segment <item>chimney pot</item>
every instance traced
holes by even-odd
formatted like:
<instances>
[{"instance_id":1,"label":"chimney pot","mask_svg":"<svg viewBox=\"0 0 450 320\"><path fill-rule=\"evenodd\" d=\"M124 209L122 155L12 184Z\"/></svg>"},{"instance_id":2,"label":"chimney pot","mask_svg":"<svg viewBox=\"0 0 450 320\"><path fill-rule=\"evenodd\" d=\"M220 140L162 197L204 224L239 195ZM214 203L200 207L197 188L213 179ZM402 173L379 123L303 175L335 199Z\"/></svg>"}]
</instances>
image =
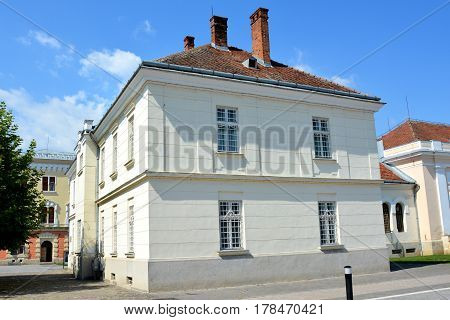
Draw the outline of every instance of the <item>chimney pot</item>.
<instances>
[{"instance_id":1,"label":"chimney pot","mask_svg":"<svg viewBox=\"0 0 450 320\"><path fill-rule=\"evenodd\" d=\"M211 32L211 42L212 46L224 49L227 49L228 45L227 44L227 22L228 18L216 16L212 16L210 20Z\"/></svg>"},{"instance_id":2,"label":"chimney pot","mask_svg":"<svg viewBox=\"0 0 450 320\"><path fill-rule=\"evenodd\" d=\"M184 51L188 51L194 48L195 47L195 43L194 42L195 38L192 36L186 36L184 39Z\"/></svg>"},{"instance_id":3,"label":"chimney pot","mask_svg":"<svg viewBox=\"0 0 450 320\"><path fill-rule=\"evenodd\" d=\"M251 24L252 42L252 52L253 56L257 58L261 63L261 60L265 66L270 66L271 62L270 55L269 29L268 24L268 9L264 8L258 8L250 17Z\"/></svg>"}]
</instances>

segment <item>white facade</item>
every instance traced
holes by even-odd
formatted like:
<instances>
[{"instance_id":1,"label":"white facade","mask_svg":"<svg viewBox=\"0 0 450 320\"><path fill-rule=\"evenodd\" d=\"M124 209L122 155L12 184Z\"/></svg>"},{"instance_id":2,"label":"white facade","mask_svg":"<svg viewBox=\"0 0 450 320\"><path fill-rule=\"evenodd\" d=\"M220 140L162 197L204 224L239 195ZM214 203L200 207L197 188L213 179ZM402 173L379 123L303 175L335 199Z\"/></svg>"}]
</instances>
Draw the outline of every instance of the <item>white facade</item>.
<instances>
[{"instance_id":1,"label":"white facade","mask_svg":"<svg viewBox=\"0 0 450 320\"><path fill-rule=\"evenodd\" d=\"M206 287L303 279L340 274L344 265L351 264L357 274L388 270L386 240L383 225L381 185L373 114L382 106L381 102L329 94L149 67L142 67L137 73L96 128L82 134L77 152L93 170L77 169L76 182L74 229L78 220L82 223L83 245L90 260L99 251L106 279L144 290L162 290ZM221 251L221 232L219 216L220 201L240 203L239 248ZM237 110L238 152L218 152L217 108ZM313 118L328 120L331 158L319 159L314 156ZM335 231L325 231L333 245L321 245L321 229L319 219L319 201L334 204ZM89 276L97 269L96 262L86 262L83 277ZM133 124L133 155L130 154L130 118ZM114 155L114 138L117 146L117 156ZM133 220L130 225L130 206ZM75 252L83 258L83 251Z\"/></svg>"}]
</instances>

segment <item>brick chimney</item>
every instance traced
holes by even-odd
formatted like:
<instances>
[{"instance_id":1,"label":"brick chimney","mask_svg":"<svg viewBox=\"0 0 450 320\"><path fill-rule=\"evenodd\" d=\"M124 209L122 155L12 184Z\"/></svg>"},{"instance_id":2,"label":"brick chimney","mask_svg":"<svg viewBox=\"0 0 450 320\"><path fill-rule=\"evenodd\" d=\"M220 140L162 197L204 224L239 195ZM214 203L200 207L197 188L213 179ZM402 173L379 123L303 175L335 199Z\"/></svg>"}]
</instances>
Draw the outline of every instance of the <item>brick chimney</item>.
<instances>
[{"instance_id":1,"label":"brick chimney","mask_svg":"<svg viewBox=\"0 0 450 320\"><path fill-rule=\"evenodd\" d=\"M264 65L269 66L271 65L270 54L269 32L268 23L268 9L262 8L258 8L250 17L251 24L252 44L252 53L254 57L258 59L258 61Z\"/></svg>"},{"instance_id":2,"label":"brick chimney","mask_svg":"<svg viewBox=\"0 0 450 320\"><path fill-rule=\"evenodd\" d=\"M227 44L227 22L228 18L216 16L212 16L210 20L211 32L211 43L213 47L221 49L227 49L228 45Z\"/></svg>"},{"instance_id":3,"label":"brick chimney","mask_svg":"<svg viewBox=\"0 0 450 320\"><path fill-rule=\"evenodd\" d=\"M195 47L195 43L194 42L195 38L192 36L186 36L184 39L184 51L188 51L194 48Z\"/></svg>"}]
</instances>

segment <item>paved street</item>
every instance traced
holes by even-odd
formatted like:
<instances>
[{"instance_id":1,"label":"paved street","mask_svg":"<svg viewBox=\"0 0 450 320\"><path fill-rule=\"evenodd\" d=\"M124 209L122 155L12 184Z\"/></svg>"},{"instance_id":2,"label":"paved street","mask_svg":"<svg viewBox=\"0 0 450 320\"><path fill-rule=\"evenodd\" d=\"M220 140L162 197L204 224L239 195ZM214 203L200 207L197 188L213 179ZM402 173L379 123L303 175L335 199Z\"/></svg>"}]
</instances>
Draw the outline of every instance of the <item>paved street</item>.
<instances>
[{"instance_id":1,"label":"paved street","mask_svg":"<svg viewBox=\"0 0 450 320\"><path fill-rule=\"evenodd\" d=\"M146 293L110 285L103 282L73 280L71 274L60 266L50 265L36 265L32 266L0 266L0 299L197 299L305 299L345 299L345 286L343 277L285 283L269 284L205 290L197 290L178 292ZM369 275L353 276L355 299L450 299L450 264L443 264L422 266L403 264L404 270Z\"/></svg>"}]
</instances>

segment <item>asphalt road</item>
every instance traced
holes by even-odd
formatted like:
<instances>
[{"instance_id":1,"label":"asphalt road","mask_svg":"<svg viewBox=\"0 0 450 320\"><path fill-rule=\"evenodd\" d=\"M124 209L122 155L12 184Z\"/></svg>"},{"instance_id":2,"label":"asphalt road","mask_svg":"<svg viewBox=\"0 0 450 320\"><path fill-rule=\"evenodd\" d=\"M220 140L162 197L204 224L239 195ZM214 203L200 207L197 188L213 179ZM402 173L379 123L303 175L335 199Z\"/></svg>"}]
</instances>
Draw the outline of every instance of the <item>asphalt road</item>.
<instances>
[{"instance_id":1,"label":"asphalt road","mask_svg":"<svg viewBox=\"0 0 450 320\"><path fill-rule=\"evenodd\" d=\"M220 299L256 299L281 300L334 299L345 299L345 286L344 277L283 283L278 283L215 289L156 293L147 293L114 286L100 281L80 281L73 279L71 274L60 266L50 265L26 265L22 266L0 266L0 299L176 299L197 300ZM446 300L450 299L450 264L441 264L421 266L405 264L391 272L357 276L353 277L355 299L377 299Z\"/></svg>"}]
</instances>

